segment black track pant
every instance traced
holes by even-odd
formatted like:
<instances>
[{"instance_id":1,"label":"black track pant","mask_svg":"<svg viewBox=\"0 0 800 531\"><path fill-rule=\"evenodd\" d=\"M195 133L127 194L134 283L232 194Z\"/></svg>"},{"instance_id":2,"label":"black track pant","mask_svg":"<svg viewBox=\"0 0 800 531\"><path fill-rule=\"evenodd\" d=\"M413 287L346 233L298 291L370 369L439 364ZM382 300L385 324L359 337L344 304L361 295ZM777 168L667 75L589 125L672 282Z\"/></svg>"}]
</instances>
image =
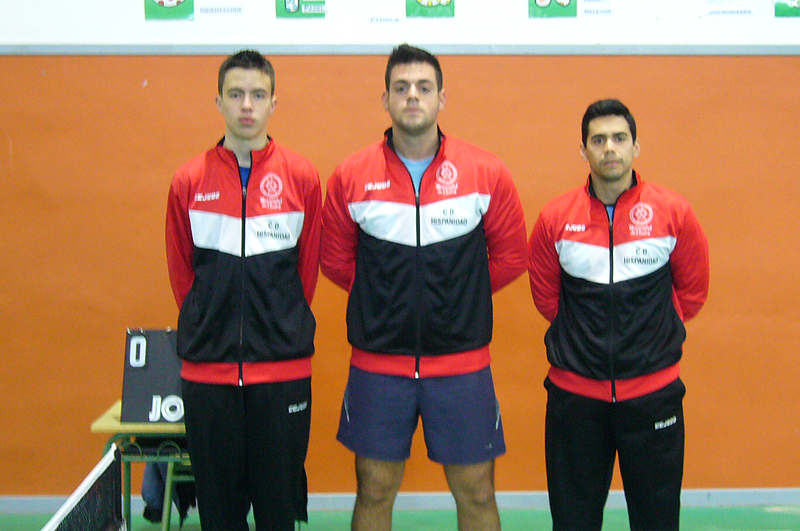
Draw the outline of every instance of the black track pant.
<instances>
[{"instance_id":1,"label":"black track pant","mask_svg":"<svg viewBox=\"0 0 800 531\"><path fill-rule=\"evenodd\" d=\"M631 531L679 530L680 499L684 456L684 423L682 401L686 389L680 379L660 390L642 397L615 403L610 403L579 396L558 388L547 379L545 383L548 393L545 433L545 447L549 497L554 531L601 531L604 508L611 482L616 455L619 455L620 470L628 509Z\"/></svg>"},{"instance_id":2,"label":"black track pant","mask_svg":"<svg viewBox=\"0 0 800 531\"><path fill-rule=\"evenodd\" d=\"M250 385L242 387L194 383L184 380L182 385L188 446L195 478L199 515L203 531L246 531L248 510L252 504L256 529L260 531L294 531L295 521L307 521L307 486L304 463L308 448L311 401L311 386L309 378L295 381Z\"/></svg>"}]
</instances>

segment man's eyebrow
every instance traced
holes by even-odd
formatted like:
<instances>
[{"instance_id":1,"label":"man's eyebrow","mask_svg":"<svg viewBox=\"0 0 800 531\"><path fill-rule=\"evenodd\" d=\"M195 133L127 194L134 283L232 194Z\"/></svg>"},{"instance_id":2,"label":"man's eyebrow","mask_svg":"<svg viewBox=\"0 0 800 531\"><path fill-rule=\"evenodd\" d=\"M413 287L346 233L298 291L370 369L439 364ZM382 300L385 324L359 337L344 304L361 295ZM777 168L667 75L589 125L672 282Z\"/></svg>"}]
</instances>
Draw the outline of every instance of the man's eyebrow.
<instances>
[{"instance_id":1,"label":"man's eyebrow","mask_svg":"<svg viewBox=\"0 0 800 531\"><path fill-rule=\"evenodd\" d=\"M424 79L411 80L403 79L399 79L392 82L392 85L401 84L435 84L434 80L423 78Z\"/></svg>"}]
</instances>

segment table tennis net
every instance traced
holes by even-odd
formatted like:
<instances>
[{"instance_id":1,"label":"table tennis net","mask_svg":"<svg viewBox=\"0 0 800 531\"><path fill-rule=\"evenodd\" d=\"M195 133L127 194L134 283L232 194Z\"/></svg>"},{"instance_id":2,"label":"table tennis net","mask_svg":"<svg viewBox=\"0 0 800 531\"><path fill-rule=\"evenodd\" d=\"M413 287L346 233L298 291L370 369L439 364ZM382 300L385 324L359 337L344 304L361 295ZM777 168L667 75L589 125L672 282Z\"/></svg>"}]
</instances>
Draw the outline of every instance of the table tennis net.
<instances>
[{"instance_id":1,"label":"table tennis net","mask_svg":"<svg viewBox=\"0 0 800 531\"><path fill-rule=\"evenodd\" d=\"M125 531L126 527L121 515L121 470L119 457L116 447L112 447L42 529L42 531Z\"/></svg>"}]
</instances>

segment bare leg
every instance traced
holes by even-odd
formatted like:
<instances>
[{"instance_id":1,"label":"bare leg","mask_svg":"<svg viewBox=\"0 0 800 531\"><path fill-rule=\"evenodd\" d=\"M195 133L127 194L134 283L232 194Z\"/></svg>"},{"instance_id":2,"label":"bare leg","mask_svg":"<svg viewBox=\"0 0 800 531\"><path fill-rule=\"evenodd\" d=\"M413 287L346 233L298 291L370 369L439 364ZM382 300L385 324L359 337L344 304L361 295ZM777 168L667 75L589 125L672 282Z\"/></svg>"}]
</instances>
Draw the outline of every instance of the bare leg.
<instances>
[{"instance_id":1,"label":"bare leg","mask_svg":"<svg viewBox=\"0 0 800 531\"><path fill-rule=\"evenodd\" d=\"M364 457L356 456L357 495L351 525L351 531L390 531L392 526L392 512L394 503L402 481L405 463L384 461Z\"/></svg>"},{"instance_id":2,"label":"bare leg","mask_svg":"<svg viewBox=\"0 0 800 531\"><path fill-rule=\"evenodd\" d=\"M456 502L457 510L458 527L459 531L500 531L499 515L495 498L494 475L494 461L489 461L473 465L443 465L448 484Z\"/></svg>"}]
</instances>

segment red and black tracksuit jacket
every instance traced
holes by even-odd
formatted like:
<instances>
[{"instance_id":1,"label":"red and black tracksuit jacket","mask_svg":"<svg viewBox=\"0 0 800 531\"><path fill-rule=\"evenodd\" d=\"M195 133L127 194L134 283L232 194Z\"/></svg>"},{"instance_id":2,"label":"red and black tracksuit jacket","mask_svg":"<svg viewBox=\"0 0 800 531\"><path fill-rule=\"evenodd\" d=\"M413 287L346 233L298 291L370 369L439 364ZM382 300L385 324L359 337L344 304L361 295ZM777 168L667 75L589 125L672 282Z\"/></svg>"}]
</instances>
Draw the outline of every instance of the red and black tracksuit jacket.
<instances>
[{"instance_id":1,"label":"red and black tracksuit jacket","mask_svg":"<svg viewBox=\"0 0 800 531\"><path fill-rule=\"evenodd\" d=\"M550 366L549 378L558 387L577 394L607 401L624 400L641 396L662 388L677 378L686 333L683 323L697 314L706 299L709 279L708 242L692 209L684 198L660 186L643 181L634 173L634 185L619 197L610 220L605 206L593 193L590 179L587 185L556 198L545 206L536 222L529 241L529 272L531 289L536 307L552 323L544 337Z\"/></svg>"},{"instance_id":2,"label":"red and black tracksuit jacket","mask_svg":"<svg viewBox=\"0 0 800 531\"><path fill-rule=\"evenodd\" d=\"M328 182L323 217L321 271L335 283L349 292L347 315L348 339L353 348L351 365L372 372L413 377L445 376L476 371L489 366L489 345L492 335L492 294L525 272L526 255L524 214L509 171L496 156L467 143L440 134L440 148L422 178L418 197L409 173L392 146L391 129L384 139L350 156L335 171Z\"/></svg>"},{"instance_id":3,"label":"red and black tracksuit jacket","mask_svg":"<svg viewBox=\"0 0 800 531\"><path fill-rule=\"evenodd\" d=\"M300 379L310 376L314 346L315 320L310 308L318 277L321 195L318 173L310 161L270 140L264 149L252 152L251 174L246 189L242 187L236 155L221 144L189 161L178 170L170 188L166 221L166 245L169 274L175 298L180 309L177 342L178 354L183 360L182 378L196 382L241 385Z\"/></svg>"}]
</instances>

